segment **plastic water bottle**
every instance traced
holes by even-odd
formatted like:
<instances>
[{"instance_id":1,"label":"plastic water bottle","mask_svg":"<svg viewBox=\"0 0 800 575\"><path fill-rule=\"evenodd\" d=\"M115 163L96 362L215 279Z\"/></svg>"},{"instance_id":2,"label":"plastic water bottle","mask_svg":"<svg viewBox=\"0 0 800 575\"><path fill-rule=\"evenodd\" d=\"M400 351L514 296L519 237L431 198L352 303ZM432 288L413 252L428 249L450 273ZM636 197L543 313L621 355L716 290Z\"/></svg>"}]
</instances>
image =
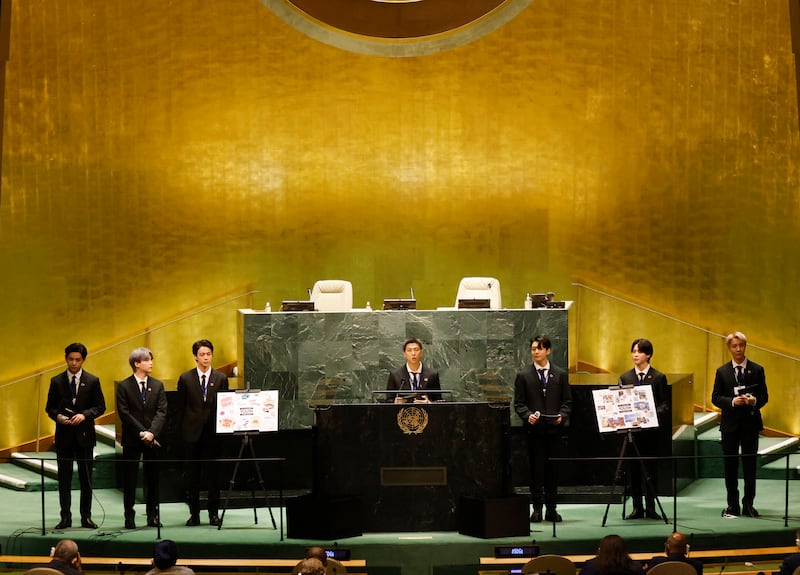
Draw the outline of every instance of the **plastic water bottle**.
<instances>
[{"instance_id":1,"label":"plastic water bottle","mask_svg":"<svg viewBox=\"0 0 800 575\"><path fill-rule=\"evenodd\" d=\"M371 306L370 301L367 301L365 307L366 310L368 311L372 311L372 307Z\"/></svg>"},{"instance_id":2,"label":"plastic water bottle","mask_svg":"<svg viewBox=\"0 0 800 575\"><path fill-rule=\"evenodd\" d=\"M271 312L271 304L268 300L266 303L265 310L267 312Z\"/></svg>"},{"instance_id":3,"label":"plastic water bottle","mask_svg":"<svg viewBox=\"0 0 800 575\"><path fill-rule=\"evenodd\" d=\"M524 309L532 309L532 301L531 294L527 292L526 297L524 303Z\"/></svg>"}]
</instances>

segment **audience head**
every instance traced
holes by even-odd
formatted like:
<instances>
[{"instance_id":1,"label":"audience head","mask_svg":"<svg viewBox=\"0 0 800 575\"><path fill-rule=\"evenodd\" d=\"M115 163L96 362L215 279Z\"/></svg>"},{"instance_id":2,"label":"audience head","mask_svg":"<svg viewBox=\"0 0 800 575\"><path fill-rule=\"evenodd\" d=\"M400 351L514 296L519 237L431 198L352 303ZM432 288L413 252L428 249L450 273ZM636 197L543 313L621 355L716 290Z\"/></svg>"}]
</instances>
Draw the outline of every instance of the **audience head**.
<instances>
[{"instance_id":1,"label":"audience head","mask_svg":"<svg viewBox=\"0 0 800 575\"><path fill-rule=\"evenodd\" d=\"M629 555L625 542L619 535L613 534L604 537L600 542L594 563L597 573L601 575L625 573L633 571L633 561Z\"/></svg>"},{"instance_id":2,"label":"audience head","mask_svg":"<svg viewBox=\"0 0 800 575\"><path fill-rule=\"evenodd\" d=\"M665 543L665 549L667 554L678 553L686 555L688 551L688 541L685 535L679 532L673 532L667 539Z\"/></svg>"},{"instance_id":3,"label":"audience head","mask_svg":"<svg viewBox=\"0 0 800 575\"><path fill-rule=\"evenodd\" d=\"M297 575L325 575L326 571L325 567L319 559L311 557L304 560L300 563L300 567Z\"/></svg>"},{"instance_id":4,"label":"audience head","mask_svg":"<svg viewBox=\"0 0 800 575\"><path fill-rule=\"evenodd\" d=\"M173 567L176 563L178 558L178 551L176 543L171 540L166 539L156 543L154 548L153 563L156 568L163 570Z\"/></svg>"},{"instance_id":5,"label":"audience head","mask_svg":"<svg viewBox=\"0 0 800 575\"><path fill-rule=\"evenodd\" d=\"M328 558L324 548L320 546L312 546L307 549L306 556L307 559L312 558L318 559L323 565L323 566L327 565Z\"/></svg>"},{"instance_id":6,"label":"audience head","mask_svg":"<svg viewBox=\"0 0 800 575\"><path fill-rule=\"evenodd\" d=\"M79 561L79 552L77 543L73 540L65 539L59 541L56 545L53 554L53 558L72 565Z\"/></svg>"}]
</instances>

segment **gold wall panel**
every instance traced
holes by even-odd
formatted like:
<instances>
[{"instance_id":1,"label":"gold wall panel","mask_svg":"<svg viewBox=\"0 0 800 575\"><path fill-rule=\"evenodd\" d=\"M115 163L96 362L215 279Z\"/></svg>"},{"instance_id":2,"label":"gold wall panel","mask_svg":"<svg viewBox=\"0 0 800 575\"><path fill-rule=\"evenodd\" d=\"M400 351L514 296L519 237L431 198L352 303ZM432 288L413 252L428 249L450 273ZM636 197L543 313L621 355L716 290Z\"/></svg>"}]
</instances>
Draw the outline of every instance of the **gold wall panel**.
<instances>
[{"instance_id":1,"label":"gold wall panel","mask_svg":"<svg viewBox=\"0 0 800 575\"><path fill-rule=\"evenodd\" d=\"M5 383L60 360L64 344L80 339L93 350L248 284L260 291L254 303L302 298L316 279L338 277L353 281L355 305L406 295L413 285L421 308L452 304L458 280L466 274L500 277L505 306L521 306L525 291L553 290L564 300L578 296L571 280L581 278L719 334L740 328L754 344L796 357L798 352L798 121L787 2L780 0L573 0L538 0L498 30L467 45L427 56L394 59L347 52L313 40L285 24L257 0L200 1L26 0L13 3L10 58L7 66L0 217L0 265L4 271L1 343L8 352L0 376L0 398L15 405L26 392ZM626 326L626 310L600 305L596 313L580 313L581 357L613 370L628 365L629 338L647 335L656 342L658 368L681 373L707 350L655 337L662 324L644 316L635 334ZM187 348L196 337L209 337L233 355L235 312L228 321L186 329L154 342L163 380L186 368ZM797 362L767 371L776 402L797 402ZM16 423L0 431L0 447L16 443L24 434ZM768 425L789 428L776 410L768 410ZM105 386L128 366L124 363L102 375Z\"/></svg>"}]
</instances>

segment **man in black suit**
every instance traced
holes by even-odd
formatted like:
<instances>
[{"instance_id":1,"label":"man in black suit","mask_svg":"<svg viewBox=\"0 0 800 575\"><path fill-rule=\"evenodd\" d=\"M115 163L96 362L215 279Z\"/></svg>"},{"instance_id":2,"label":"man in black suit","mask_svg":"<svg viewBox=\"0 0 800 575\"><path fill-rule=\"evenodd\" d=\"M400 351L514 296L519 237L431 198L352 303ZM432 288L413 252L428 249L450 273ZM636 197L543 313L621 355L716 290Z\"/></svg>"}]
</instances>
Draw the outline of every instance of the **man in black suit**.
<instances>
[{"instance_id":1,"label":"man in black suit","mask_svg":"<svg viewBox=\"0 0 800 575\"><path fill-rule=\"evenodd\" d=\"M50 562L33 566L34 569L39 568L46 568L55 570L63 575L83 575L80 553L76 541L65 539L59 541L53 549L52 557Z\"/></svg>"},{"instance_id":2,"label":"man in black suit","mask_svg":"<svg viewBox=\"0 0 800 575\"><path fill-rule=\"evenodd\" d=\"M199 497L201 476L204 470L207 479L209 524L218 526L220 522L218 515L220 496L220 490L217 472L219 465L215 460L219 457L219 441L215 432L217 392L228 390L228 380L226 375L211 367L214 346L209 340L201 339L193 343L192 350L197 366L181 375L177 382L178 400L178 407L181 419L181 433L185 446L185 463L184 478L190 515L186 523L187 527L200 525L200 501ZM201 466L203 459L211 461Z\"/></svg>"},{"instance_id":3,"label":"man in black suit","mask_svg":"<svg viewBox=\"0 0 800 575\"><path fill-rule=\"evenodd\" d=\"M406 364L392 371L389 375L386 389L390 391L408 392L394 394L393 399L395 403L404 403L408 402L425 403L440 399L440 394L423 392L431 390L440 390L439 374L434 370L422 364L423 348L422 342L416 338L410 338L405 341L403 347L403 354L406 360Z\"/></svg>"},{"instance_id":4,"label":"man in black suit","mask_svg":"<svg viewBox=\"0 0 800 575\"><path fill-rule=\"evenodd\" d=\"M758 518L758 513L753 506L756 490L756 457L759 435L763 425L760 409L769 401L764 368L745 357L746 337L742 332L734 332L726 336L726 343L733 360L717 368L712 395L712 403L721 410L720 428L722 449L725 456L724 464L725 484L727 492L727 506L721 514L726 517L745 516ZM744 494L739 507L738 472L738 463L740 447L744 482Z\"/></svg>"},{"instance_id":5,"label":"man in black suit","mask_svg":"<svg viewBox=\"0 0 800 575\"><path fill-rule=\"evenodd\" d=\"M531 355L534 363L516 375L514 397L515 411L522 420L527 437L530 472L530 488L533 510L530 520L537 523L542 521L542 505L546 506L545 521L559 522L563 519L556 509L557 477L555 464L549 462L550 458L562 456L564 449L564 435L572 408L572 397L567 372L549 362L552 344L548 337L536 336L531 342Z\"/></svg>"},{"instance_id":6,"label":"man in black suit","mask_svg":"<svg viewBox=\"0 0 800 575\"><path fill-rule=\"evenodd\" d=\"M643 457L654 457L659 455L658 448L659 430L666 428L671 429L671 394L666 376L651 366L650 362L653 354L653 345L649 340L642 338L633 341L631 348L631 356L635 367L620 376L620 385L651 385L658 419L659 429L653 428L644 429L636 434L635 439L639 454ZM627 519L640 519L646 517L650 519L663 519L656 510L655 499L655 481L657 469L657 460L652 459L637 461L631 461L629 467L633 508ZM646 475L643 482L641 468L644 466ZM645 506L642 505L643 491L645 492Z\"/></svg>"},{"instance_id":7,"label":"man in black suit","mask_svg":"<svg viewBox=\"0 0 800 575\"><path fill-rule=\"evenodd\" d=\"M703 575L703 563L696 559L688 558L689 546L686 536L679 532L673 532L667 539L665 543L665 555L653 557L648 563L647 568L649 569L661 563L672 561L677 561L690 564L696 571L698 575Z\"/></svg>"},{"instance_id":8,"label":"man in black suit","mask_svg":"<svg viewBox=\"0 0 800 575\"><path fill-rule=\"evenodd\" d=\"M129 357L129 363L133 371L133 375L118 383L116 394L117 411L122 423L123 471L125 529L135 529L134 509L139 460L143 459L143 471L146 493L147 525L151 527L160 526L158 514L158 468L155 462L157 449L160 445L157 439L165 424L167 412L167 402L163 382L149 376L153 367L153 354L148 348L142 347L132 351Z\"/></svg>"},{"instance_id":9,"label":"man in black suit","mask_svg":"<svg viewBox=\"0 0 800 575\"><path fill-rule=\"evenodd\" d=\"M77 462L81 494L80 499L81 527L96 529L97 525L91 520L92 494L91 475L92 471L93 449L96 443L95 419L104 413L106 408L104 397L99 379L82 368L88 352L84 345L76 342L65 347L66 370L51 379L46 406L47 415L56 422L55 434L61 519L55 528L60 529L71 527L71 487L73 472L73 461Z\"/></svg>"}]
</instances>

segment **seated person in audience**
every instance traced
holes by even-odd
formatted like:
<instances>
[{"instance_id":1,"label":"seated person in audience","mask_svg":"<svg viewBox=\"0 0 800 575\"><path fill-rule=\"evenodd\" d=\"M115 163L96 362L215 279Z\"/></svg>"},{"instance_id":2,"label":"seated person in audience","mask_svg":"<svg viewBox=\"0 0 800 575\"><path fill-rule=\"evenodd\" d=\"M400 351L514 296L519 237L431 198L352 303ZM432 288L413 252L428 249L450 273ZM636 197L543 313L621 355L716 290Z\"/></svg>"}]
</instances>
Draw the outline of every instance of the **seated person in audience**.
<instances>
[{"instance_id":1,"label":"seated person in audience","mask_svg":"<svg viewBox=\"0 0 800 575\"><path fill-rule=\"evenodd\" d=\"M689 547L687 539L685 535L679 532L673 532L667 539L665 543L665 556L654 556L648 563L648 569L665 562L670 561L678 561L687 563L693 566L699 575L703 575L703 565L701 561L694 559L688 558Z\"/></svg>"},{"instance_id":2,"label":"seated person in audience","mask_svg":"<svg viewBox=\"0 0 800 575\"><path fill-rule=\"evenodd\" d=\"M178 551L176 543L171 540L166 539L156 543L152 560L153 568L145 575L158 575L162 574L177 575L194 575L193 570L187 567L176 565L178 557Z\"/></svg>"},{"instance_id":3,"label":"seated person in audience","mask_svg":"<svg viewBox=\"0 0 800 575\"><path fill-rule=\"evenodd\" d=\"M399 393L388 396L388 400L397 403L427 403L438 400L441 394L424 393L428 390L440 390L439 374L434 370L422 364L423 348L422 342L416 338L410 338L403 343L403 355L406 360L406 364L392 371L389 375L386 390L408 391L405 393Z\"/></svg>"},{"instance_id":4,"label":"seated person in audience","mask_svg":"<svg viewBox=\"0 0 800 575\"><path fill-rule=\"evenodd\" d=\"M314 559L319 561L323 567L322 573L328 575L341 575L347 573L347 569L338 561L334 559L329 559L324 548L320 546L313 546L308 548L306 554L306 560L310 559ZM304 565L304 561L300 561L295 567L292 574L297 574L302 573L301 569Z\"/></svg>"},{"instance_id":5,"label":"seated person in audience","mask_svg":"<svg viewBox=\"0 0 800 575\"><path fill-rule=\"evenodd\" d=\"M42 567L54 569L61 572L64 575L83 575L80 555L76 541L65 539L59 541L56 545L53 552L51 562L34 566L35 567Z\"/></svg>"},{"instance_id":6,"label":"seated person in audience","mask_svg":"<svg viewBox=\"0 0 800 575\"><path fill-rule=\"evenodd\" d=\"M596 556L592 559L588 560L580 571L578 575L644 575L644 570L641 564L630 557L624 540L618 535L607 535L600 542Z\"/></svg>"},{"instance_id":7,"label":"seated person in audience","mask_svg":"<svg viewBox=\"0 0 800 575\"><path fill-rule=\"evenodd\" d=\"M325 568L320 560L316 558L307 558L300 562L298 571L296 572L300 575L325 575L326 571Z\"/></svg>"},{"instance_id":8,"label":"seated person in audience","mask_svg":"<svg viewBox=\"0 0 800 575\"><path fill-rule=\"evenodd\" d=\"M780 568L779 575L792 575L795 570L800 566L800 553L794 553L785 558ZM796 534L795 544L800 548L800 528L798 528L795 534Z\"/></svg>"}]
</instances>

